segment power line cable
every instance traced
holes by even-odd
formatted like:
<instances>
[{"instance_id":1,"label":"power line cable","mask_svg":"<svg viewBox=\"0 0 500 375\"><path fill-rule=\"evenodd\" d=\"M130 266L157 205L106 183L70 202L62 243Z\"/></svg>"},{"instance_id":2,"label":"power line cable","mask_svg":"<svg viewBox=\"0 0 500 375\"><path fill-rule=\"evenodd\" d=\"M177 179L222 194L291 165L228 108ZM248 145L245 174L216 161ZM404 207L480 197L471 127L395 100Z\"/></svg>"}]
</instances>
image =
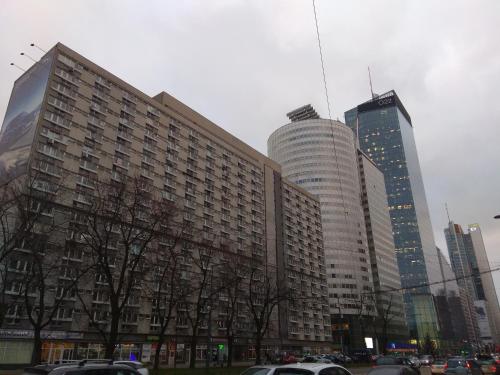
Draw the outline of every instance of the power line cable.
<instances>
[{"instance_id":1,"label":"power line cable","mask_svg":"<svg viewBox=\"0 0 500 375\"><path fill-rule=\"evenodd\" d=\"M460 280L475 277L484 274L495 272L500 270L500 267L491 269L471 274L453 278L445 279L439 281L424 283L416 285L398 288L394 288L376 291L360 293L362 295L369 295L378 294L391 293L400 291L416 289L429 286L442 284L447 282L456 281Z\"/></svg>"}]
</instances>

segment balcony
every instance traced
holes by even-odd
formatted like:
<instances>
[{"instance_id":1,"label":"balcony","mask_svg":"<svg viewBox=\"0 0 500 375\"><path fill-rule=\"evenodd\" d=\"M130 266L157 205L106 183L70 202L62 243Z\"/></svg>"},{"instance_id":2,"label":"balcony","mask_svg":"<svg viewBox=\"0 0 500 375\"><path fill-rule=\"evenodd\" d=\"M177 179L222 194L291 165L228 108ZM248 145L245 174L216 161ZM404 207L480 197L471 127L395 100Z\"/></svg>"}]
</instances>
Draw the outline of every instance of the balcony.
<instances>
[{"instance_id":1,"label":"balcony","mask_svg":"<svg viewBox=\"0 0 500 375\"><path fill-rule=\"evenodd\" d=\"M102 135L92 131L93 130L86 130L85 138L86 136L86 138L91 140L100 144L102 144L103 137Z\"/></svg>"},{"instance_id":2,"label":"balcony","mask_svg":"<svg viewBox=\"0 0 500 375\"><path fill-rule=\"evenodd\" d=\"M130 166L130 162L121 158L115 158L113 164L117 166L126 170L128 170Z\"/></svg>"},{"instance_id":3,"label":"balcony","mask_svg":"<svg viewBox=\"0 0 500 375\"><path fill-rule=\"evenodd\" d=\"M109 95L108 95L104 92L101 90L97 88L93 88L92 92L94 96L95 96L100 99L106 102L110 101L109 100Z\"/></svg>"},{"instance_id":4,"label":"balcony","mask_svg":"<svg viewBox=\"0 0 500 375\"><path fill-rule=\"evenodd\" d=\"M77 93L76 92L61 84L57 83L53 83L51 87L56 91L67 97L74 99L77 97Z\"/></svg>"},{"instance_id":5,"label":"balcony","mask_svg":"<svg viewBox=\"0 0 500 375\"><path fill-rule=\"evenodd\" d=\"M71 114L73 112L74 108L74 107L71 106L63 101L50 96L48 99L48 103L53 106L64 112Z\"/></svg>"},{"instance_id":6,"label":"balcony","mask_svg":"<svg viewBox=\"0 0 500 375\"><path fill-rule=\"evenodd\" d=\"M64 153L56 148L52 147L48 145L40 145L37 151L47 156L63 161Z\"/></svg>"},{"instance_id":7,"label":"balcony","mask_svg":"<svg viewBox=\"0 0 500 375\"><path fill-rule=\"evenodd\" d=\"M175 190L176 185L175 181L173 179L167 178L166 178L164 182L164 183L167 187L174 188Z\"/></svg>"},{"instance_id":8,"label":"balcony","mask_svg":"<svg viewBox=\"0 0 500 375\"><path fill-rule=\"evenodd\" d=\"M67 141L65 137L60 134L56 133L53 132L45 128L42 128L41 133L41 135L49 139L51 143L52 142L56 142L60 143L64 145L67 145Z\"/></svg>"},{"instance_id":9,"label":"balcony","mask_svg":"<svg viewBox=\"0 0 500 375\"><path fill-rule=\"evenodd\" d=\"M103 77L97 76L96 80L95 82L109 89L110 87L110 83L105 79Z\"/></svg>"},{"instance_id":10,"label":"balcony","mask_svg":"<svg viewBox=\"0 0 500 375\"><path fill-rule=\"evenodd\" d=\"M136 114L136 110L130 106L123 104L121 108L121 110L122 110L127 113L133 116Z\"/></svg>"},{"instance_id":11,"label":"balcony","mask_svg":"<svg viewBox=\"0 0 500 375\"><path fill-rule=\"evenodd\" d=\"M154 131L147 129L144 134L145 134L145 136L150 138L154 140L157 138L158 138L158 133ZM178 147L177 148L178 150Z\"/></svg>"},{"instance_id":12,"label":"balcony","mask_svg":"<svg viewBox=\"0 0 500 375\"><path fill-rule=\"evenodd\" d=\"M87 177L79 175L78 177L77 175L76 183L79 185L93 189L95 188L95 181Z\"/></svg>"},{"instance_id":13,"label":"balcony","mask_svg":"<svg viewBox=\"0 0 500 375\"><path fill-rule=\"evenodd\" d=\"M90 104L90 108L95 111L100 113L106 115L107 111L107 110L106 106L95 103L96 102L91 102Z\"/></svg>"},{"instance_id":14,"label":"balcony","mask_svg":"<svg viewBox=\"0 0 500 375\"><path fill-rule=\"evenodd\" d=\"M120 117L119 120L119 124L123 125L131 129L133 129L133 121L130 120L126 118Z\"/></svg>"},{"instance_id":15,"label":"balcony","mask_svg":"<svg viewBox=\"0 0 500 375\"><path fill-rule=\"evenodd\" d=\"M44 119L52 123L65 129L70 130L71 123L72 122L62 117L50 112L45 112Z\"/></svg>"},{"instance_id":16,"label":"balcony","mask_svg":"<svg viewBox=\"0 0 500 375\"><path fill-rule=\"evenodd\" d=\"M120 138L129 142L131 141L132 135L132 134L126 131L122 130L118 130L117 135Z\"/></svg>"},{"instance_id":17,"label":"balcony","mask_svg":"<svg viewBox=\"0 0 500 375\"><path fill-rule=\"evenodd\" d=\"M141 168L141 170L140 175L146 178L153 180L155 174L154 173L154 172L147 169Z\"/></svg>"},{"instance_id":18,"label":"balcony","mask_svg":"<svg viewBox=\"0 0 500 375\"><path fill-rule=\"evenodd\" d=\"M124 182L125 180L125 175L116 171L111 171L111 178L116 181L119 182Z\"/></svg>"},{"instance_id":19,"label":"balcony","mask_svg":"<svg viewBox=\"0 0 500 375\"><path fill-rule=\"evenodd\" d=\"M191 208L194 209L196 208L196 202L191 200L186 200L185 203L185 207Z\"/></svg>"},{"instance_id":20,"label":"balcony","mask_svg":"<svg viewBox=\"0 0 500 375\"><path fill-rule=\"evenodd\" d=\"M175 202L176 198L176 195L170 192L163 191L161 192L162 198L163 198L172 202Z\"/></svg>"},{"instance_id":21,"label":"balcony","mask_svg":"<svg viewBox=\"0 0 500 375\"><path fill-rule=\"evenodd\" d=\"M77 85L79 84L79 80L78 79L67 72L59 68L56 68L55 72L55 76L56 75L61 78L72 84Z\"/></svg>"},{"instance_id":22,"label":"balcony","mask_svg":"<svg viewBox=\"0 0 500 375\"><path fill-rule=\"evenodd\" d=\"M86 160L85 160L80 163L80 167L83 169L93 173L97 173L97 164L91 162Z\"/></svg>"},{"instance_id":23,"label":"balcony","mask_svg":"<svg viewBox=\"0 0 500 375\"><path fill-rule=\"evenodd\" d=\"M104 131L106 123L103 121L98 119L98 118L91 116L88 117L88 122L89 124L99 128Z\"/></svg>"},{"instance_id":24,"label":"balcony","mask_svg":"<svg viewBox=\"0 0 500 375\"><path fill-rule=\"evenodd\" d=\"M130 148L127 146L123 144L117 144L114 150L127 155L130 156Z\"/></svg>"},{"instance_id":25,"label":"balcony","mask_svg":"<svg viewBox=\"0 0 500 375\"><path fill-rule=\"evenodd\" d=\"M143 148L144 150L154 153L156 153L156 146L148 143L144 143Z\"/></svg>"},{"instance_id":26,"label":"balcony","mask_svg":"<svg viewBox=\"0 0 500 375\"><path fill-rule=\"evenodd\" d=\"M122 96L125 99L133 103L137 103L137 99L131 94L125 91L123 91Z\"/></svg>"},{"instance_id":27,"label":"balcony","mask_svg":"<svg viewBox=\"0 0 500 375\"><path fill-rule=\"evenodd\" d=\"M154 158L144 155L143 154L142 162L143 162L151 166L154 166L155 160Z\"/></svg>"},{"instance_id":28,"label":"balcony","mask_svg":"<svg viewBox=\"0 0 500 375\"><path fill-rule=\"evenodd\" d=\"M77 193L79 194L76 194L73 200L86 205L91 205L91 201L89 197L83 194Z\"/></svg>"}]
</instances>

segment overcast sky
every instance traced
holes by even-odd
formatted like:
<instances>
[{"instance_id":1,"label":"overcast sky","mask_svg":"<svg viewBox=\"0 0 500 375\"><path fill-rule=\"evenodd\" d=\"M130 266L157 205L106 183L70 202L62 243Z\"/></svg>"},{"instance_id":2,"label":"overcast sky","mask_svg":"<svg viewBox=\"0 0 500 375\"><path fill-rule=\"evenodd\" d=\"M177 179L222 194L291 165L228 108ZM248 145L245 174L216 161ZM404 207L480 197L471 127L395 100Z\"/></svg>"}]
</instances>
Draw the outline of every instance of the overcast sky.
<instances>
[{"instance_id":1,"label":"overcast sky","mask_svg":"<svg viewBox=\"0 0 500 375\"><path fill-rule=\"evenodd\" d=\"M78 0L44 1L3 0L0 15L0 118L5 112L13 82L21 73L10 65L10 61L27 68L31 61L19 55L22 50L37 58L41 55L28 44L33 41L47 50L60 41L151 96L163 90L168 92L260 151L266 154L266 140L273 130L287 122L285 114L290 110L310 102L323 117L327 116L311 0L272 0L126 1ZM367 65L371 67L374 90L380 93L395 89L412 117L419 156L437 245L446 250L443 229L448 223L443 205L447 202L453 220L464 225L477 222L481 225L492 268L500 265L500 220L492 220L500 211L500 1L442 1L364 1L316 0L333 115L343 120L343 112L370 98ZM500 287L500 272L495 272L496 285Z\"/></svg>"}]
</instances>

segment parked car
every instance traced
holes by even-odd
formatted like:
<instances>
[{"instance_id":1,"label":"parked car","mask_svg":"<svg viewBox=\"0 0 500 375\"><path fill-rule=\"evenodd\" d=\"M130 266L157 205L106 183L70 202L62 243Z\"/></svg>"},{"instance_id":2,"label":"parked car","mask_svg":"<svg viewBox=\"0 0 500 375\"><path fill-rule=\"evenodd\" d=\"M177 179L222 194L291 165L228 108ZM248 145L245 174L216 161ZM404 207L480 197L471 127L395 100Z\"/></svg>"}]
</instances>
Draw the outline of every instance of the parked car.
<instances>
[{"instance_id":1,"label":"parked car","mask_svg":"<svg viewBox=\"0 0 500 375\"><path fill-rule=\"evenodd\" d=\"M281 367L282 366L274 365L261 365L257 366L254 366L247 369L240 374L242 375L272 375L277 367Z\"/></svg>"},{"instance_id":2,"label":"parked car","mask_svg":"<svg viewBox=\"0 0 500 375\"><path fill-rule=\"evenodd\" d=\"M374 367L385 366L405 366L411 369L414 373L419 374L420 374L419 369L416 365L409 360L409 358L404 357L386 356L382 356L384 357L379 357L376 361Z\"/></svg>"},{"instance_id":3,"label":"parked car","mask_svg":"<svg viewBox=\"0 0 500 375\"><path fill-rule=\"evenodd\" d=\"M141 362L137 361L128 361L123 360L119 361L114 361L114 364L123 364L131 367L138 371L141 375L149 375L149 371L147 367L144 366Z\"/></svg>"},{"instance_id":4,"label":"parked car","mask_svg":"<svg viewBox=\"0 0 500 375\"><path fill-rule=\"evenodd\" d=\"M444 359L435 359L430 366L432 374L444 374L444 369L446 362Z\"/></svg>"},{"instance_id":5,"label":"parked car","mask_svg":"<svg viewBox=\"0 0 500 375\"><path fill-rule=\"evenodd\" d=\"M497 365L496 361L492 358L491 357L488 359L477 359L477 363L480 365L482 370L485 375L495 374L497 369Z\"/></svg>"},{"instance_id":6,"label":"parked car","mask_svg":"<svg viewBox=\"0 0 500 375\"><path fill-rule=\"evenodd\" d=\"M296 363L298 364L293 364L281 366L254 366L244 371L241 375L321 375L352 375L348 370L338 365L333 364L313 363Z\"/></svg>"},{"instance_id":7,"label":"parked car","mask_svg":"<svg viewBox=\"0 0 500 375\"><path fill-rule=\"evenodd\" d=\"M95 375L100 369L104 375L142 375L138 371L127 365L115 364L110 360L102 361L91 361L84 360L76 363L69 363L53 365L40 365L24 369L23 375L83 375L90 374Z\"/></svg>"},{"instance_id":8,"label":"parked car","mask_svg":"<svg viewBox=\"0 0 500 375\"><path fill-rule=\"evenodd\" d=\"M484 373L481 367L481 365L477 360L473 358L468 358L470 359L466 359L466 367L470 369L472 374L473 375L484 375Z\"/></svg>"},{"instance_id":9,"label":"parked car","mask_svg":"<svg viewBox=\"0 0 500 375\"><path fill-rule=\"evenodd\" d=\"M425 366L429 366L433 363L434 359L432 355L421 355L420 358L421 364Z\"/></svg>"},{"instance_id":10,"label":"parked car","mask_svg":"<svg viewBox=\"0 0 500 375\"><path fill-rule=\"evenodd\" d=\"M371 369L367 374L368 375L415 375L415 371L407 366L395 365L385 365L383 366L378 366Z\"/></svg>"},{"instance_id":11,"label":"parked car","mask_svg":"<svg viewBox=\"0 0 500 375\"><path fill-rule=\"evenodd\" d=\"M414 365L415 366L419 368L422 366L422 363L419 358L415 356L411 356L410 358L409 356L409 359Z\"/></svg>"},{"instance_id":12,"label":"parked car","mask_svg":"<svg viewBox=\"0 0 500 375\"><path fill-rule=\"evenodd\" d=\"M324 356L307 356L303 359L302 363L328 363L326 364L334 363L328 357Z\"/></svg>"},{"instance_id":13,"label":"parked car","mask_svg":"<svg viewBox=\"0 0 500 375\"><path fill-rule=\"evenodd\" d=\"M444 367L444 374L447 375L472 375L472 373L471 369L467 364L466 360L463 358L458 358L454 357L456 358L449 358L446 363Z\"/></svg>"}]
</instances>

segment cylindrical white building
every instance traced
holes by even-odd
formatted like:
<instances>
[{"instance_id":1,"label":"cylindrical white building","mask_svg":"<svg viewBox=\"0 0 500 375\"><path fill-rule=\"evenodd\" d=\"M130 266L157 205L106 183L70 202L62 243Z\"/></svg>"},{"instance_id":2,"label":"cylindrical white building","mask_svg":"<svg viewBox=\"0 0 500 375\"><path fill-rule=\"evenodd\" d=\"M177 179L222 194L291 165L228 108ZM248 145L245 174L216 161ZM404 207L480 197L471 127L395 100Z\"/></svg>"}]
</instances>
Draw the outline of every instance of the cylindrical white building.
<instances>
[{"instance_id":1,"label":"cylindrical white building","mask_svg":"<svg viewBox=\"0 0 500 375\"><path fill-rule=\"evenodd\" d=\"M268 156L282 165L282 175L320 198L326 263L330 309L333 316L343 316L349 323L356 324L356 316L374 314L373 303L367 293L373 289L371 270L361 198L361 193L355 139L352 130L340 122L306 116L296 118L295 111L288 115L293 121L277 130L268 138ZM300 113L305 113L302 107Z\"/></svg>"}]
</instances>

